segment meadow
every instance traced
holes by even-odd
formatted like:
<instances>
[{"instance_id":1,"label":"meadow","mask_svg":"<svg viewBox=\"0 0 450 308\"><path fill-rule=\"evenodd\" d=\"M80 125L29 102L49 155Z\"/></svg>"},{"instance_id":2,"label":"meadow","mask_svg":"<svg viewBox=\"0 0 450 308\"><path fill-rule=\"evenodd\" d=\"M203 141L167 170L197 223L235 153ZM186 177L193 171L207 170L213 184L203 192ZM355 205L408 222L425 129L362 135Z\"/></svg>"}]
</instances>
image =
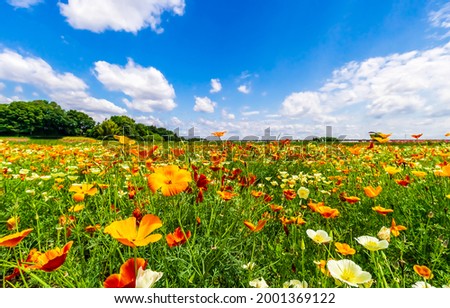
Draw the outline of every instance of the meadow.
<instances>
[{"instance_id":1,"label":"meadow","mask_svg":"<svg viewBox=\"0 0 450 308\"><path fill-rule=\"evenodd\" d=\"M82 288L122 287L212 288L289 287L331 288L336 287L406 288L417 287L448 287L450 283L450 252L448 247L450 224L449 208L450 204L450 146L447 142L427 143L414 142L399 144L389 142L331 143L278 141L268 142L189 142L140 144L121 135L112 140L102 141L75 138L63 141L35 142L28 140L4 140L0 142L0 264L1 286L19 288L43 287Z\"/></svg>"}]
</instances>

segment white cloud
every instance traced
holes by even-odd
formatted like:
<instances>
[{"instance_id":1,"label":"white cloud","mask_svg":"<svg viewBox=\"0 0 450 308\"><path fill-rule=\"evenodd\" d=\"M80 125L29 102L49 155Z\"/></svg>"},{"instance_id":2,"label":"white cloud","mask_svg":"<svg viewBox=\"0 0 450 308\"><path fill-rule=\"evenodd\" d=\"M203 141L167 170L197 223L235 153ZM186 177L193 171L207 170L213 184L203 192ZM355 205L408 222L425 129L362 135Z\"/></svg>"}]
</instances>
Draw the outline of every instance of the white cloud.
<instances>
[{"instance_id":1,"label":"white cloud","mask_svg":"<svg viewBox=\"0 0 450 308\"><path fill-rule=\"evenodd\" d=\"M13 51L5 49L0 55L0 79L9 80L22 83L35 85L41 88L51 89L55 91L62 90L86 90L88 87L82 80L70 73L65 73L61 74L54 71L50 65L41 58L31 57L25 57Z\"/></svg>"},{"instance_id":2,"label":"white cloud","mask_svg":"<svg viewBox=\"0 0 450 308\"><path fill-rule=\"evenodd\" d=\"M97 78L108 90L115 91L119 91L130 97L131 101L127 98L123 99L124 103L130 108L144 112L152 112L156 110L171 110L176 107L176 103L174 102L175 94L173 87L166 79L160 71L153 67L143 67L134 63L130 58L125 67L103 61L96 62L94 70Z\"/></svg>"},{"instance_id":3,"label":"white cloud","mask_svg":"<svg viewBox=\"0 0 450 308\"><path fill-rule=\"evenodd\" d=\"M253 111L244 111L240 113L244 116L248 116L259 115L260 113L260 111L255 110Z\"/></svg>"},{"instance_id":4,"label":"white cloud","mask_svg":"<svg viewBox=\"0 0 450 308\"><path fill-rule=\"evenodd\" d=\"M6 87L4 83L0 82L0 90L2 90Z\"/></svg>"},{"instance_id":5,"label":"white cloud","mask_svg":"<svg viewBox=\"0 0 450 308\"><path fill-rule=\"evenodd\" d=\"M51 98L67 109L74 109L85 112L89 114L97 113L120 114L126 113L125 109L120 107L105 99L94 98L87 93L83 91L59 91L50 94Z\"/></svg>"},{"instance_id":6,"label":"white cloud","mask_svg":"<svg viewBox=\"0 0 450 308\"><path fill-rule=\"evenodd\" d=\"M46 93L52 100L54 100L64 108L70 108L90 112L102 112L116 114L125 113L126 110L113 104L113 103L103 99L98 99L90 96L87 91L88 87L85 82L71 73L58 73L46 62L40 58L28 56L23 56L13 51L5 49L0 54L0 79L31 85Z\"/></svg>"},{"instance_id":7,"label":"white cloud","mask_svg":"<svg viewBox=\"0 0 450 308\"><path fill-rule=\"evenodd\" d=\"M229 120L233 120L235 119L235 115L231 113L228 113L227 110L223 109L222 109L221 113L223 118Z\"/></svg>"},{"instance_id":8,"label":"white cloud","mask_svg":"<svg viewBox=\"0 0 450 308\"><path fill-rule=\"evenodd\" d=\"M241 85L236 89L240 92L244 94L249 94L250 92L251 91L249 86L247 85Z\"/></svg>"},{"instance_id":9,"label":"white cloud","mask_svg":"<svg viewBox=\"0 0 450 308\"><path fill-rule=\"evenodd\" d=\"M0 104L4 104L9 103L13 101L15 101L11 98L10 98L3 96L0 92Z\"/></svg>"},{"instance_id":10,"label":"white cloud","mask_svg":"<svg viewBox=\"0 0 450 308\"><path fill-rule=\"evenodd\" d=\"M19 93L23 93L23 89L22 86L19 85L14 88L14 92Z\"/></svg>"},{"instance_id":11,"label":"white cloud","mask_svg":"<svg viewBox=\"0 0 450 308\"><path fill-rule=\"evenodd\" d=\"M140 123L148 125L152 125L158 127L162 127L166 126L164 122L158 118L155 117L151 115L147 116L142 116L134 117L135 121L138 123Z\"/></svg>"},{"instance_id":12,"label":"white cloud","mask_svg":"<svg viewBox=\"0 0 450 308\"><path fill-rule=\"evenodd\" d=\"M8 4L17 8L29 8L34 5L38 4L42 2L42 0L7 0Z\"/></svg>"},{"instance_id":13,"label":"white cloud","mask_svg":"<svg viewBox=\"0 0 450 308\"><path fill-rule=\"evenodd\" d=\"M216 93L221 91L222 87L221 83L219 79L211 79L211 88L210 93Z\"/></svg>"},{"instance_id":14,"label":"white cloud","mask_svg":"<svg viewBox=\"0 0 450 308\"><path fill-rule=\"evenodd\" d=\"M322 105L321 107L320 93L316 92L295 92L286 97L282 104L282 108L281 113L286 116L294 117L301 116L305 116L309 115L316 114L321 111Z\"/></svg>"},{"instance_id":15,"label":"white cloud","mask_svg":"<svg viewBox=\"0 0 450 308\"><path fill-rule=\"evenodd\" d=\"M149 27L154 31L158 33L164 32L160 26L162 13L167 12L182 16L184 14L185 4L185 0L144 0L134 1L112 0L68 0L68 4L60 2L58 4L62 15L66 17L69 24L74 28L88 30L99 33L106 30L123 31L135 33L145 28Z\"/></svg>"},{"instance_id":16,"label":"white cloud","mask_svg":"<svg viewBox=\"0 0 450 308\"><path fill-rule=\"evenodd\" d=\"M174 117L171 118L170 123L171 124L175 126L179 126L183 124L183 121L179 119L180 118L174 116Z\"/></svg>"},{"instance_id":17,"label":"white cloud","mask_svg":"<svg viewBox=\"0 0 450 308\"><path fill-rule=\"evenodd\" d=\"M449 32L443 35L443 38L450 36L450 3L447 3L439 9L440 10L430 12L429 17L429 22L430 22L432 26L445 29Z\"/></svg>"},{"instance_id":18,"label":"white cloud","mask_svg":"<svg viewBox=\"0 0 450 308\"><path fill-rule=\"evenodd\" d=\"M216 107L217 103L212 101L207 97L199 97L195 96L195 105L193 109L194 111L198 112L213 113L214 111L214 107Z\"/></svg>"},{"instance_id":19,"label":"white cloud","mask_svg":"<svg viewBox=\"0 0 450 308\"><path fill-rule=\"evenodd\" d=\"M450 92L448 85L450 78L450 42L445 45L422 51L413 51L401 54L394 54L384 57L370 58L360 62L353 61L334 71L331 78L317 91L308 91L292 93L282 102L280 113L286 117L298 117L321 122L341 119L354 123L359 121L360 125L369 125L375 123L373 119L390 117L396 118L399 129L406 124L409 117L409 122L418 121L438 113L443 114L450 110L449 104Z\"/></svg>"}]
</instances>

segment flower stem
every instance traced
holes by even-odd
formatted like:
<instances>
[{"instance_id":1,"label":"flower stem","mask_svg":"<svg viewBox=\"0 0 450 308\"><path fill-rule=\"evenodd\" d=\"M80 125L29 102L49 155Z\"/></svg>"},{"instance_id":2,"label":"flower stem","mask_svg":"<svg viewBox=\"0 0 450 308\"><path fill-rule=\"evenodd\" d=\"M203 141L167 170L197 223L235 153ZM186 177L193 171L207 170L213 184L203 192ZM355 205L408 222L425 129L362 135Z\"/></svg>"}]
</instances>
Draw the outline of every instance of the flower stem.
<instances>
[{"instance_id":1,"label":"flower stem","mask_svg":"<svg viewBox=\"0 0 450 308\"><path fill-rule=\"evenodd\" d=\"M374 251L371 251L370 253L372 261L375 265L376 274L379 281L383 283L385 288L389 288L389 286L385 278L382 267L381 266L378 262L378 260L376 256Z\"/></svg>"}]
</instances>

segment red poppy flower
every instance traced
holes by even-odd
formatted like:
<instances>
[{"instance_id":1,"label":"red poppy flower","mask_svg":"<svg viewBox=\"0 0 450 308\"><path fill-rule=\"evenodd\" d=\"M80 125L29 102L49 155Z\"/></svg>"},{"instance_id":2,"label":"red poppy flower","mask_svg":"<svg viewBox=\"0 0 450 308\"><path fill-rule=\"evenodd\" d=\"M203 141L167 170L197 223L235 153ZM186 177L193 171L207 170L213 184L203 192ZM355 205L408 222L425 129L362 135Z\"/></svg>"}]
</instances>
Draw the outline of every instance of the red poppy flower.
<instances>
[{"instance_id":1,"label":"red poppy flower","mask_svg":"<svg viewBox=\"0 0 450 308\"><path fill-rule=\"evenodd\" d=\"M221 197L223 200L228 201L232 199L232 197L236 196L237 195L233 193L228 191L217 191L217 192Z\"/></svg>"},{"instance_id":2,"label":"red poppy flower","mask_svg":"<svg viewBox=\"0 0 450 308\"><path fill-rule=\"evenodd\" d=\"M294 190L292 189L285 189L287 190L283 190L283 193L286 199L289 200L293 200L296 196L296 194Z\"/></svg>"},{"instance_id":3,"label":"red poppy flower","mask_svg":"<svg viewBox=\"0 0 450 308\"><path fill-rule=\"evenodd\" d=\"M410 178L408 174L405 178L406 179L395 180L396 183L404 187L407 187L410 183Z\"/></svg>"},{"instance_id":4,"label":"red poppy flower","mask_svg":"<svg viewBox=\"0 0 450 308\"><path fill-rule=\"evenodd\" d=\"M166 238L167 244L168 242L169 247L173 247L178 246L183 244L190 238L191 234L190 230L185 233L181 230L181 227L179 227L172 233L167 234Z\"/></svg>"},{"instance_id":5,"label":"red poppy flower","mask_svg":"<svg viewBox=\"0 0 450 308\"><path fill-rule=\"evenodd\" d=\"M63 248L56 248L49 250L44 253L38 251L34 249L30 252L29 259L30 262L35 263L29 268L33 269L37 269L42 270L46 272L51 272L57 269L62 266L66 259L68 253L71 247L72 247L73 241L69 241Z\"/></svg>"},{"instance_id":6,"label":"red poppy flower","mask_svg":"<svg viewBox=\"0 0 450 308\"><path fill-rule=\"evenodd\" d=\"M137 274L136 269L142 268L143 270L147 265L147 261L141 258L131 258L126 261L120 268L120 273L111 275L104 281L103 286L106 288L135 288L136 282L136 278Z\"/></svg>"},{"instance_id":7,"label":"red poppy flower","mask_svg":"<svg viewBox=\"0 0 450 308\"><path fill-rule=\"evenodd\" d=\"M20 243L33 229L26 229L26 230L2 237L1 239L0 237L0 246L7 247L14 247Z\"/></svg>"}]
</instances>

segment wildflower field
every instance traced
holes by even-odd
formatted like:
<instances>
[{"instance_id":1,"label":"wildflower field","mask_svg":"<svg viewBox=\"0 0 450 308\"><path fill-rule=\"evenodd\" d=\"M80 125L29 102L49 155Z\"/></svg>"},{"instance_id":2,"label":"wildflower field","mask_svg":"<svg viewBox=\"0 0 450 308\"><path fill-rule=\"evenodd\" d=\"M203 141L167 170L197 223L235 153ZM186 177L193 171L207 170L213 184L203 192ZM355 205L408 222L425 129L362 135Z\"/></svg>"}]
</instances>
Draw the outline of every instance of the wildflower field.
<instances>
[{"instance_id":1,"label":"wildflower field","mask_svg":"<svg viewBox=\"0 0 450 308\"><path fill-rule=\"evenodd\" d=\"M418 142L399 144L377 141L357 144L278 141L268 142L192 142L140 144L121 135L110 141L73 140L68 142L1 141L0 147L0 272L2 287L53 287L76 288L126 287L233 288L262 287L376 287L380 288L445 287L450 284L450 255L448 246L450 225L450 181L450 144Z\"/></svg>"}]
</instances>

